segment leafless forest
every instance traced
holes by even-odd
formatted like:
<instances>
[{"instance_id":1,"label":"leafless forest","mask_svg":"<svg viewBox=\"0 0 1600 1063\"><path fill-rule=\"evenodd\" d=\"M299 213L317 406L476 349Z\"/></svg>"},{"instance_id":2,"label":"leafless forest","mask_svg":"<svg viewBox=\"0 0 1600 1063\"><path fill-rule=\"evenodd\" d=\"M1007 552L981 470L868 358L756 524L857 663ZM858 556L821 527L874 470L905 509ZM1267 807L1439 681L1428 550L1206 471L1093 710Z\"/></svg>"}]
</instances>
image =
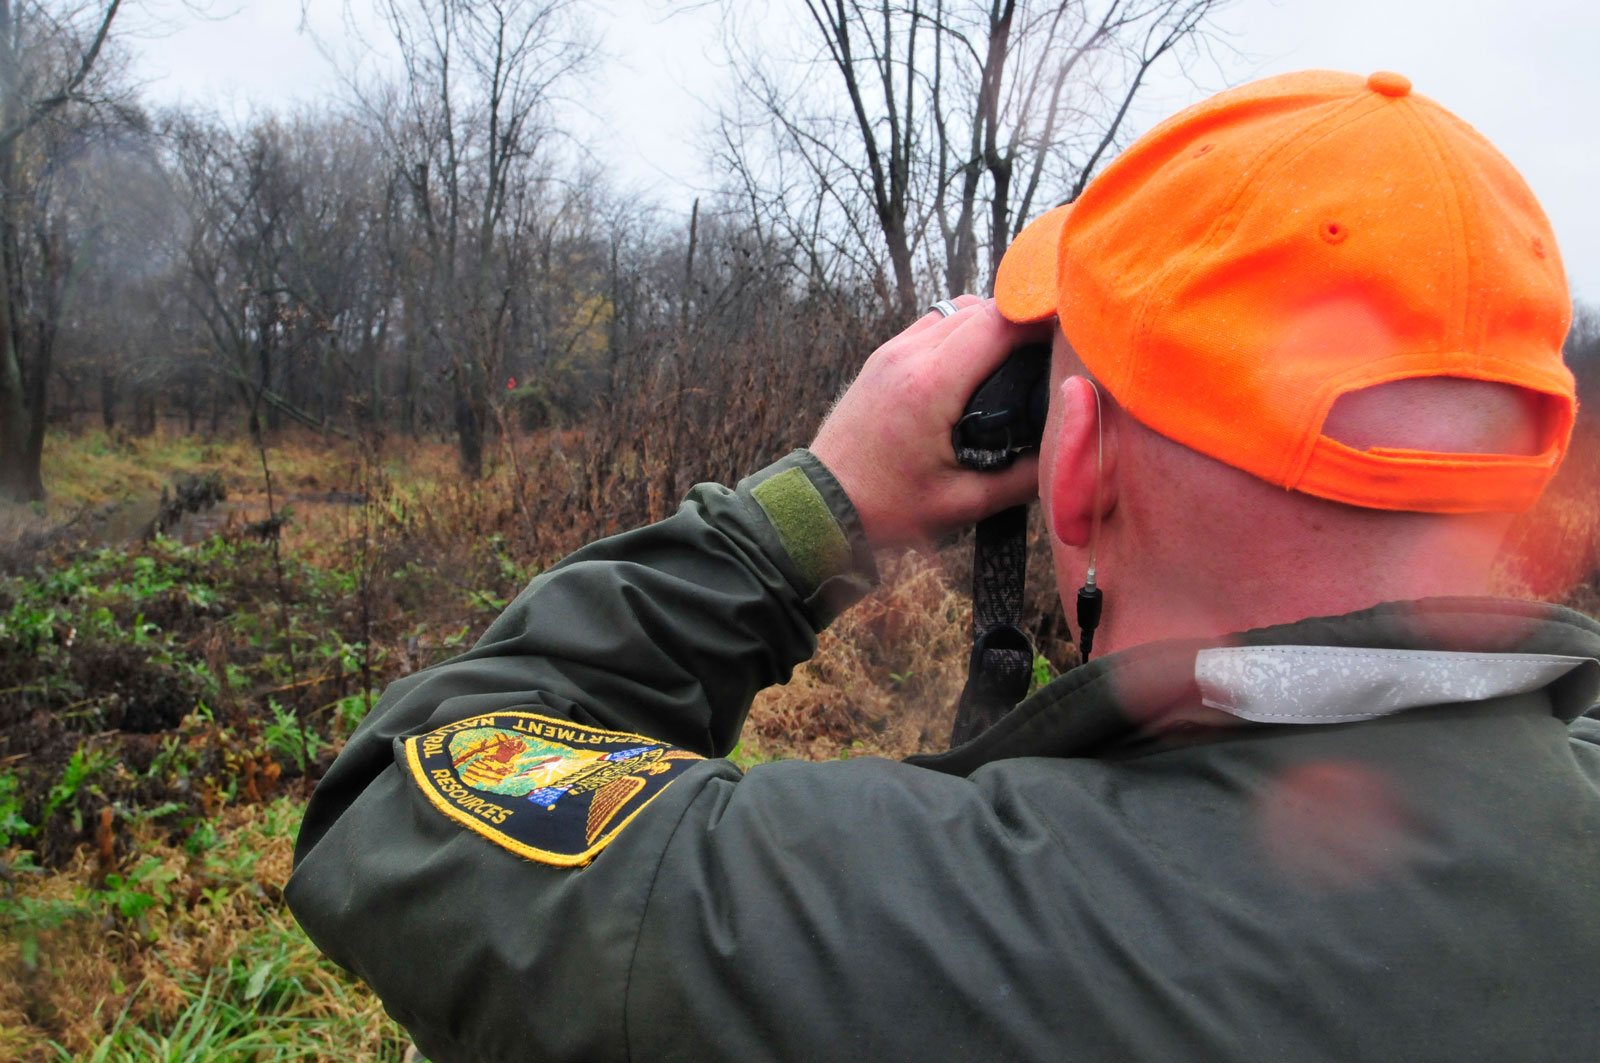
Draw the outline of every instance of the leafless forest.
<instances>
[{"instance_id":1,"label":"leafless forest","mask_svg":"<svg viewBox=\"0 0 1600 1063\"><path fill-rule=\"evenodd\" d=\"M140 72L119 32L145 14L133 2L0 1L0 238L4 299L0 303L0 492L23 502L47 495L38 466L46 430L96 420L110 430L273 433L290 424L337 436L449 438L467 478L482 475L486 448L507 431L600 421L636 457L659 455L671 470L670 495L697 476L730 476L798 440L873 341L939 293L987 289L997 253L1029 218L1072 195L1127 137L1126 115L1153 65L1201 60L1226 6L1216 0L780 4L806 36L786 55L755 54L733 43L728 97L704 122L720 179L684 217L610 188L605 143L581 143L560 124L564 106L602 60L578 0L377 0L387 38L367 42L400 59L391 76L348 78L341 99L236 125L199 111L154 110L140 100ZM728 41L743 41L739 20L763 17L765 5L728 4Z\"/></svg>"}]
</instances>

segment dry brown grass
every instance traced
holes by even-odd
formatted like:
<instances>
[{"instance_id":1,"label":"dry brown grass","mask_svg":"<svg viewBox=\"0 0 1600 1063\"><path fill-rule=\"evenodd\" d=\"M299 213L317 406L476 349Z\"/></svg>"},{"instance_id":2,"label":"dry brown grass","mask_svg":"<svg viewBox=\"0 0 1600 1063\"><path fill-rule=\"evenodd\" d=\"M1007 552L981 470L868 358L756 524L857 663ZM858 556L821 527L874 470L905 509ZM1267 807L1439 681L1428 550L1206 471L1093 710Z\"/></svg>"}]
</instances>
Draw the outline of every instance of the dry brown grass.
<instances>
[{"instance_id":1,"label":"dry brown grass","mask_svg":"<svg viewBox=\"0 0 1600 1063\"><path fill-rule=\"evenodd\" d=\"M149 1039L131 1036L139 1027L166 1038L185 1025L184 1014L212 1003L250 1021L256 1032L279 1023L293 1047L272 1057L340 1062L395 1060L404 1041L371 993L320 956L293 921L281 898L292 860L292 828L300 813L297 803L280 802L227 808L216 820L217 845L196 855L153 836L140 841L139 859L154 870L145 881L163 881L163 901L131 920L85 904L85 893L96 880L93 854L86 847L71 865L52 874L18 876L15 898L34 910L80 911L52 929L17 927L0 939L0 1058L26 1063L90 1057L103 1044L113 1049L111 1058L143 1058ZM196 1043L196 1052L182 1058L209 1059L206 1047L226 1048L226 1029Z\"/></svg>"},{"instance_id":2,"label":"dry brown grass","mask_svg":"<svg viewBox=\"0 0 1600 1063\"><path fill-rule=\"evenodd\" d=\"M847 612L819 637L816 655L797 667L789 683L763 691L755 700L744 733L762 754L826 760L845 754L870 754L898 757L947 747L956 701L965 678L971 601L953 587L939 560L912 553L881 562L882 588Z\"/></svg>"}]
</instances>

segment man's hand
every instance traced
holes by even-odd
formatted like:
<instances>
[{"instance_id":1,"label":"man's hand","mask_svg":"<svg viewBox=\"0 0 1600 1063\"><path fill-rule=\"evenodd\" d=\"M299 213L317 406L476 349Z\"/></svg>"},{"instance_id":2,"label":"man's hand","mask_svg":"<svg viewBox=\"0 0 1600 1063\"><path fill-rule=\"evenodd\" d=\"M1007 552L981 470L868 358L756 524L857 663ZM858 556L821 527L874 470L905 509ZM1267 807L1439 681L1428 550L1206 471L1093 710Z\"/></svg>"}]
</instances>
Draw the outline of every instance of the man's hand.
<instances>
[{"instance_id":1,"label":"man's hand","mask_svg":"<svg viewBox=\"0 0 1600 1063\"><path fill-rule=\"evenodd\" d=\"M1037 493L1037 456L1028 454L1003 471L976 472L957 464L951 440L952 429L978 385L1017 347L1039 338L1040 326L1022 327L1005 321L991 301L965 294L955 299L959 312L945 319L932 311L875 351L823 424L809 449L828 467L855 505L870 543L875 548L926 544L995 512L1031 500Z\"/></svg>"}]
</instances>

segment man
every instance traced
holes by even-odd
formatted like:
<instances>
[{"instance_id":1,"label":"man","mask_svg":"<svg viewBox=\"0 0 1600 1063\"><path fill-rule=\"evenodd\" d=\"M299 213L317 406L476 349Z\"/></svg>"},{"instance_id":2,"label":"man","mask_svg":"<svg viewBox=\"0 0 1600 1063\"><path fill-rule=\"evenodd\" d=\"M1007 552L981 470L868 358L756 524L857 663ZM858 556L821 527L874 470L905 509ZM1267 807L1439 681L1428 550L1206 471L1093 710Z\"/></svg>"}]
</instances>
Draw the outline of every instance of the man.
<instances>
[{"instance_id":1,"label":"man","mask_svg":"<svg viewBox=\"0 0 1600 1063\"><path fill-rule=\"evenodd\" d=\"M434 1059L1526 1060L1591 1058L1600 1039L1600 722L1584 717L1600 687L1600 626L1554 606L1481 597L1508 512L1531 504L1564 452L1574 410L1572 380L1558 357L1569 307L1554 242L1530 192L1484 140L1390 73L1361 78L1315 71L1246 85L1177 115L1132 146L1074 204L1036 221L1005 257L994 304L965 296L951 317L927 316L875 353L809 448L728 489L703 484L668 521L590 545L537 579L466 656L395 684L317 789L287 896L314 941L363 977ZM942 756L735 768L715 757L733 747L751 697L813 651L814 635L871 580L870 548L927 541L1039 493L1063 590L1082 581L1097 519L1103 655L1045 687L976 739ZM1049 327L1055 338L1050 408L1040 459L1001 474L962 470L948 440L967 396L1012 348Z\"/></svg>"}]
</instances>

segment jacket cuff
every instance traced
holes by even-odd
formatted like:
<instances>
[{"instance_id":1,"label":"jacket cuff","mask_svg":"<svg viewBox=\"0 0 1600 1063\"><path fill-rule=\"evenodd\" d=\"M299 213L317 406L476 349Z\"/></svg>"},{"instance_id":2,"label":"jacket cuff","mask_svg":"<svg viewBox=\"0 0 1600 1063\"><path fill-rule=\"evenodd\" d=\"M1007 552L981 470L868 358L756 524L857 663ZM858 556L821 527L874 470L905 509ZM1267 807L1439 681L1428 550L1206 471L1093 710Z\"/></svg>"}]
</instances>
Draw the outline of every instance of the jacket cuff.
<instances>
[{"instance_id":1,"label":"jacket cuff","mask_svg":"<svg viewBox=\"0 0 1600 1063\"><path fill-rule=\"evenodd\" d=\"M773 534L774 558L797 590L820 630L876 586L879 577L855 507L831 473L809 450L797 449L782 459L739 482L736 492L759 510Z\"/></svg>"}]
</instances>

